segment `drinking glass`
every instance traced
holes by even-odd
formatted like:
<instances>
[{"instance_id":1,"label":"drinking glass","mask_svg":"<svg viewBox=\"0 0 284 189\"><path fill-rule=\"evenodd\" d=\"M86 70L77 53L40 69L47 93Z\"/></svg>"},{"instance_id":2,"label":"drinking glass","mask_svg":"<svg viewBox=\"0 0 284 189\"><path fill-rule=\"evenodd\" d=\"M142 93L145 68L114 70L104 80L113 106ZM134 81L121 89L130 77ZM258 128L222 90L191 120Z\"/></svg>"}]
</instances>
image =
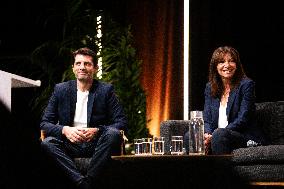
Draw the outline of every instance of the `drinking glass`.
<instances>
[{"instance_id":1,"label":"drinking glass","mask_svg":"<svg viewBox=\"0 0 284 189\"><path fill-rule=\"evenodd\" d=\"M157 136L153 138L153 154L159 155L163 155L164 153L164 137L159 137Z\"/></svg>"},{"instance_id":2,"label":"drinking glass","mask_svg":"<svg viewBox=\"0 0 284 189\"><path fill-rule=\"evenodd\" d=\"M142 138L142 155L152 155L152 138Z\"/></svg>"},{"instance_id":3,"label":"drinking glass","mask_svg":"<svg viewBox=\"0 0 284 189\"><path fill-rule=\"evenodd\" d=\"M174 155L182 155L183 153L183 136L172 136L171 139L171 154Z\"/></svg>"},{"instance_id":4,"label":"drinking glass","mask_svg":"<svg viewBox=\"0 0 284 189\"><path fill-rule=\"evenodd\" d=\"M142 155L142 139L134 139L134 147L135 155Z\"/></svg>"}]
</instances>

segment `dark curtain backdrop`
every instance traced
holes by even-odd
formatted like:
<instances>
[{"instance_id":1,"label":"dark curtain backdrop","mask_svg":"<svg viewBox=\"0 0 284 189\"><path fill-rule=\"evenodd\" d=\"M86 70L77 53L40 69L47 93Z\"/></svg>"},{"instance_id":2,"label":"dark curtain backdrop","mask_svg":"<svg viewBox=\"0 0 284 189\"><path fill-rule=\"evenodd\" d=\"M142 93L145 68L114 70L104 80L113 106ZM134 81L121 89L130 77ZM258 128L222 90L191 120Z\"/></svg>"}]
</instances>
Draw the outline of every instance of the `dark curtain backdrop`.
<instances>
[{"instance_id":1,"label":"dark curtain backdrop","mask_svg":"<svg viewBox=\"0 0 284 189\"><path fill-rule=\"evenodd\" d=\"M256 102L269 101L277 101L284 100L284 87L283 82L284 68L283 63L284 55L283 51L284 41L284 14L282 10L281 1L274 0L267 2L240 0L189 0L189 82L189 111L194 110L202 110L204 103L204 91L205 85L208 80L208 66L213 50L220 46L227 45L235 47L240 53L241 58L246 74L256 82ZM125 4L119 4L126 8L116 17L121 17L122 14L126 15L123 20L133 25L133 31L139 56L143 62L143 72L141 81L147 94L147 118L151 120L148 125L152 134L158 134L160 122L167 119L183 119L183 0L150 0L140 1L124 0Z\"/></svg>"},{"instance_id":2,"label":"dark curtain backdrop","mask_svg":"<svg viewBox=\"0 0 284 189\"><path fill-rule=\"evenodd\" d=\"M159 135L160 122L169 119L183 119L183 0L155 0L135 1L129 0L126 4L126 21L132 25L133 33L135 40L135 44L139 58L143 61L143 70L141 78L141 82L146 93L147 97L147 119L150 120L147 125L152 135Z\"/></svg>"},{"instance_id":3,"label":"dark curtain backdrop","mask_svg":"<svg viewBox=\"0 0 284 189\"><path fill-rule=\"evenodd\" d=\"M229 45L234 47L239 51L242 64L248 77L254 80L256 84L256 102L269 101L284 101L284 87L283 82L284 68L283 63L284 55L283 51L284 41L284 14L282 6L280 5L281 1L272 0L268 1L227 0L218 0L214 1L208 0L190 0L190 54L189 58L190 60L190 109L202 109L204 102L203 94L205 85L207 81L208 69L208 65L212 54L215 48L225 45Z\"/></svg>"}]
</instances>

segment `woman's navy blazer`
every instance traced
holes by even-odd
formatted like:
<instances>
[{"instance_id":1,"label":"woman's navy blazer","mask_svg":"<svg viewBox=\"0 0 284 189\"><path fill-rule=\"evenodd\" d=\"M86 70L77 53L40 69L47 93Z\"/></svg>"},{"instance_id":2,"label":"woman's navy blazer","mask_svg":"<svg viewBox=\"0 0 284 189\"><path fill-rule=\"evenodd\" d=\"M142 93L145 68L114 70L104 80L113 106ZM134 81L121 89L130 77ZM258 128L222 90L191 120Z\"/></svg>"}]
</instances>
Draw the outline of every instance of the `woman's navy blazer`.
<instances>
[{"instance_id":1,"label":"woman's navy blazer","mask_svg":"<svg viewBox=\"0 0 284 189\"><path fill-rule=\"evenodd\" d=\"M231 130L240 132L249 140L253 140L256 142L265 143L265 140L260 128L257 127L254 117L255 113L255 82L248 78L243 78L240 82L239 86L232 90L230 92L227 105L226 114L227 114L228 124L226 128ZM218 128L219 109L220 103L220 98L217 97L215 98L211 96L211 86L209 82L208 82L205 89L204 93L205 99L203 117L204 115L205 129L205 133L212 134L214 130Z\"/></svg>"}]
</instances>

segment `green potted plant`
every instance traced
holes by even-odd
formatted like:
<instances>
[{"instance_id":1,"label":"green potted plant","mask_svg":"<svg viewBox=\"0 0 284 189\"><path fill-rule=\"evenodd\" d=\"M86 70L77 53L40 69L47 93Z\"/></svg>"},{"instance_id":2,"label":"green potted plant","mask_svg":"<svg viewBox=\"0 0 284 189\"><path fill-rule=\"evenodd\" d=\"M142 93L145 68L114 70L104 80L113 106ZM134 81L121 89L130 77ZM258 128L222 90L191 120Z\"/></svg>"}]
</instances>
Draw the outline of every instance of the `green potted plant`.
<instances>
[{"instance_id":1,"label":"green potted plant","mask_svg":"<svg viewBox=\"0 0 284 189\"><path fill-rule=\"evenodd\" d=\"M146 115L146 98L145 91L142 89L140 81L141 67L142 61L137 58L136 51L134 47L132 46L133 42L133 37L131 31L131 26L124 27L114 22L108 22L109 24L107 28L106 28L102 51L102 63L103 69L102 80L112 83L115 87L117 95L118 95L125 110L128 120L128 126L129 130L128 135L129 142L132 143L134 138L150 137L149 132L146 126L147 122Z\"/></svg>"}]
</instances>

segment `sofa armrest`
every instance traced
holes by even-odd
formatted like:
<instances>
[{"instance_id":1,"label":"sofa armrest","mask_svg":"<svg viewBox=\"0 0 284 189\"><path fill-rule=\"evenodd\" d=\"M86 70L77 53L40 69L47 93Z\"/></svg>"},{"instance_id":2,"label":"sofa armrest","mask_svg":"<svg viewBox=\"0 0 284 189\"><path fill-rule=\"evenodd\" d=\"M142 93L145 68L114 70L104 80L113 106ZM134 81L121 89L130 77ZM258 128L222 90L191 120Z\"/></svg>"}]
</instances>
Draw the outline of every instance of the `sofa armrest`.
<instances>
[{"instance_id":1,"label":"sofa armrest","mask_svg":"<svg viewBox=\"0 0 284 189\"><path fill-rule=\"evenodd\" d=\"M189 127L189 120L167 120L160 123L160 136L165 137L165 154L169 154L170 152L171 140L171 136L184 136L184 134L188 131Z\"/></svg>"}]
</instances>

